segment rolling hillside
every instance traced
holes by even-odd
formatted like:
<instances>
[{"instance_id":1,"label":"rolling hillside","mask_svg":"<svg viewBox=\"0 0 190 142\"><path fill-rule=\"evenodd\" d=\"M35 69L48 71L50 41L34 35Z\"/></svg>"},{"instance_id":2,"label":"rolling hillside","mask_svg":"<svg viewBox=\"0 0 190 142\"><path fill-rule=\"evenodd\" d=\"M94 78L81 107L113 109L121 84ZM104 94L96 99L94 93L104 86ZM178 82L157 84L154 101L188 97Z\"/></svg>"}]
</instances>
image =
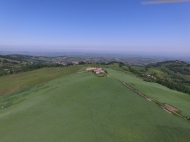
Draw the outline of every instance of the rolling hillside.
<instances>
[{"instance_id":1,"label":"rolling hillside","mask_svg":"<svg viewBox=\"0 0 190 142\"><path fill-rule=\"evenodd\" d=\"M60 77L70 74L77 71L77 70L81 68L82 67L78 67L74 66L76 67L72 67L66 68L68 67L62 68L58 67L44 68L32 71L16 74L5 76L0 77L0 96L3 96L14 92L25 88L31 87L35 85L43 83L54 79Z\"/></svg>"},{"instance_id":2,"label":"rolling hillside","mask_svg":"<svg viewBox=\"0 0 190 142\"><path fill-rule=\"evenodd\" d=\"M156 83L152 82L148 82L144 81L141 79L136 77L129 74L124 73L120 71L118 71L111 69L105 69L108 71L109 75L121 80L125 82L134 88L146 95L164 104L169 104L179 109L184 116L190 117L190 111L189 113L190 105L190 97L188 94L182 93L178 91L173 90Z\"/></svg>"},{"instance_id":3,"label":"rolling hillside","mask_svg":"<svg viewBox=\"0 0 190 142\"><path fill-rule=\"evenodd\" d=\"M41 82L42 84L37 84L5 96L0 98L0 104L2 108L0 110L0 141L6 142L17 141L22 142L29 141L42 142L53 141L60 142L64 141L68 142L101 141L146 141L189 141L190 137L190 123L182 118L175 116L164 111L154 103L146 100L125 87L121 83L112 77L120 78L134 87L138 88L139 90L148 95L153 95L152 97L165 93L176 94L176 98L180 96L178 92L170 90L155 83L148 83L122 72L106 68L110 77L106 77L100 78L91 73L77 73L78 68L68 67L69 73L64 74L65 70L62 70L63 76L58 76L46 82ZM188 107L181 107L183 113L187 114ZM35 76L40 76L42 70L45 71L45 69L39 69L39 74ZM161 95L159 99L168 100ZM23 77L28 75L22 73ZM153 91L153 87L158 91ZM185 97L180 100L187 99L187 97Z\"/></svg>"},{"instance_id":4,"label":"rolling hillside","mask_svg":"<svg viewBox=\"0 0 190 142\"><path fill-rule=\"evenodd\" d=\"M190 64L188 64L182 61L178 61L178 60L176 61L170 61L160 62L143 66L132 66L120 65L120 67L124 70L129 71L135 74L139 77L143 79L145 81L152 82L156 82L169 88L175 90L189 94L190 94Z\"/></svg>"}]
</instances>

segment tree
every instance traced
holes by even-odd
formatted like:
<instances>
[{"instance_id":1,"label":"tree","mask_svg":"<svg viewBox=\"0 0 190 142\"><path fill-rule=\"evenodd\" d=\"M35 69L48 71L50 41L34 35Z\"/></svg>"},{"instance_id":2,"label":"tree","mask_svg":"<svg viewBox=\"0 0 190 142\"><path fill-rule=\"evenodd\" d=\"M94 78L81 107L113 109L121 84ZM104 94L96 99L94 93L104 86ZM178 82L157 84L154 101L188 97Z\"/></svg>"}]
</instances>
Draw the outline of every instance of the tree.
<instances>
[{"instance_id":1,"label":"tree","mask_svg":"<svg viewBox=\"0 0 190 142\"><path fill-rule=\"evenodd\" d=\"M9 63L9 61L5 59L4 58L3 63Z\"/></svg>"},{"instance_id":2,"label":"tree","mask_svg":"<svg viewBox=\"0 0 190 142\"><path fill-rule=\"evenodd\" d=\"M81 61L80 60L79 65L87 64L85 62Z\"/></svg>"},{"instance_id":3,"label":"tree","mask_svg":"<svg viewBox=\"0 0 190 142\"><path fill-rule=\"evenodd\" d=\"M13 74L13 71L11 69L10 74Z\"/></svg>"}]
</instances>

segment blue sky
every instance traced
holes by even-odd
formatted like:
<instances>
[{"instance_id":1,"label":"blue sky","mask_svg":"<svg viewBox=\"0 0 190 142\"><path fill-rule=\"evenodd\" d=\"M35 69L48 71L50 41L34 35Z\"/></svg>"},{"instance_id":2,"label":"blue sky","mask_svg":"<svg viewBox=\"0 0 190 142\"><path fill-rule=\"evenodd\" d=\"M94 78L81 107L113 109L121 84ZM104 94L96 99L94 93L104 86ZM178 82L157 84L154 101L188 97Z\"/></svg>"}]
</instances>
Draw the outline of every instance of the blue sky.
<instances>
[{"instance_id":1,"label":"blue sky","mask_svg":"<svg viewBox=\"0 0 190 142\"><path fill-rule=\"evenodd\" d=\"M130 51L157 52L163 52L190 53L190 2L163 3L161 4L150 4L146 5L142 4L143 0L0 0L0 49L17 49L21 48L25 50L31 49L35 50L44 49L50 50L51 49L65 49L88 50L113 50L129 52Z\"/></svg>"}]
</instances>

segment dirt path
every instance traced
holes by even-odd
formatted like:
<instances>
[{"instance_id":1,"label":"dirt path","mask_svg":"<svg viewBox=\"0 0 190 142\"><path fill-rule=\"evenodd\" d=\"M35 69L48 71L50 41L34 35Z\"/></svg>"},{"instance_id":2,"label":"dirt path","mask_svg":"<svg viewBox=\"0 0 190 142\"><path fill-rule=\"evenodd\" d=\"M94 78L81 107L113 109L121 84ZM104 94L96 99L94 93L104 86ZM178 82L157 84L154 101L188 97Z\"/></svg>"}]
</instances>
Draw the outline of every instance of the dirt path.
<instances>
[{"instance_id":1,"label":"dirt path","mask_svg":"<svg viewBox=\"0 0 190 142\"><path fill-rule=\"evenodd\" d=\"M126 83L114 77L111 78L113 78L119 81L120 82L126 87L140 96L149 101L151 101L155 103L162 109L171 114L174 114L188 121L189 123L190 121L189 119L188 119L184 116L180 114L179 115L179 110L175 108L168 104L164 104L152 98L145 95L137 90ZM108 76L110 77L112 76Z\"/></svg>"}]
</instances>

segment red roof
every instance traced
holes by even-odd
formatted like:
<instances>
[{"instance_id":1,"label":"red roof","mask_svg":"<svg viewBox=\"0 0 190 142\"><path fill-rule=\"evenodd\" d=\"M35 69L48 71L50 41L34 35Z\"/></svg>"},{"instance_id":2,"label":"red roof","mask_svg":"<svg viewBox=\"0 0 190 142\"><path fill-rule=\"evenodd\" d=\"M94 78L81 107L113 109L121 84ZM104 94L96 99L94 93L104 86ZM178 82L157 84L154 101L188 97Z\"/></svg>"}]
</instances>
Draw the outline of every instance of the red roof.
<instances>
[{"instance_id":1,"label":"red roof","mask_svg":"<svg viewBox=\"0 0 190 142\"><path fill-rule=\"evenodd\" d=\"M95 72L104 72L102 68L98 68L93 71Z\"/></svg>"}]
</instances>

